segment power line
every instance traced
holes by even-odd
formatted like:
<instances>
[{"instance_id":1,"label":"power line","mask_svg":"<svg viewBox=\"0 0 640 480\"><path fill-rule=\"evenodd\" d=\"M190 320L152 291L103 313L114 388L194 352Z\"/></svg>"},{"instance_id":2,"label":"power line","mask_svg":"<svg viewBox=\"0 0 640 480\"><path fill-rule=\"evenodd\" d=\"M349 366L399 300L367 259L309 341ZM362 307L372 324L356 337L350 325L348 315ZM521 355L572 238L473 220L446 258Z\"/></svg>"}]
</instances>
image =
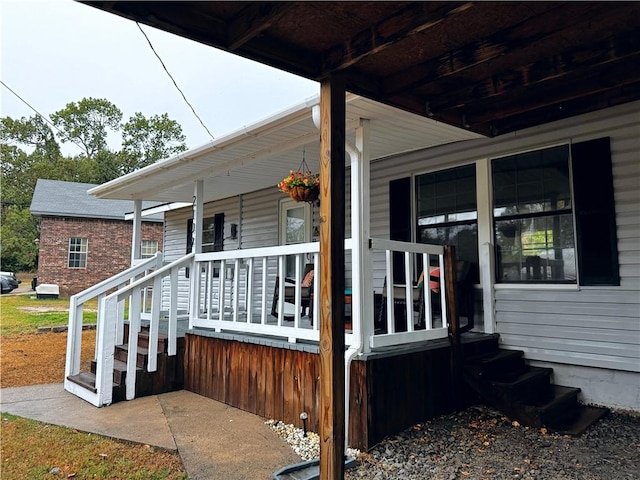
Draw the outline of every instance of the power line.
<instances>
[{"instance_id":1,"label":"power line","mask_svg":"<svg viewBox=\"0 0 640 480\"><path fill-rule=\"evenodd\" d=\"M213 141L215 140L213 136L202 120L198 115L193 107L189 102L184 94L177 84L175 80L168 70L163 61L153 46L150 40L140 25L139 22L135 22L141 32L147 41L151 49L160 62L163 68L169 77L172 81L174 85L181 95L185 102L189 107L202 126L206 131L212 140Z\"/></svg>"},{"instance_id":2,"label":"power line","mask_svg":"<svg viewBox=\"0 0 640 480\"><path fill-rule=\"evenodd\" d=\"M40 117L58 132L63 139L66 135L54 124L45 116L42 114L24 99L16 92L3 81L0 79L0 83L21 101L31 109ZM85 153L87 153L84 147L76 142L72 139L69 139L69 141L75 144Z\"/></svg>"}]
</instances>

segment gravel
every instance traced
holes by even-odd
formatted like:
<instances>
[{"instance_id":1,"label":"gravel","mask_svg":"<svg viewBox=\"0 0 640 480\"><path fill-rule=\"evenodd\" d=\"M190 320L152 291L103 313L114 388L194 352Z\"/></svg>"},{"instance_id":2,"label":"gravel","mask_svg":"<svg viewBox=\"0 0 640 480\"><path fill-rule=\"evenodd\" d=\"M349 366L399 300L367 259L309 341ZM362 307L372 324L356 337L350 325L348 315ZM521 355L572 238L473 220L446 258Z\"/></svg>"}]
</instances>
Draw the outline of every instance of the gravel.
<instances>
[{"instance_id":1,"label":"gravel","mask_svg":"<svg viewBox=\"0 0 640 480\"><path fill-rule=\"evenodd\" d=\"M442 416L427 422L415 425L396 436L387 439L367 453L357 454L358 465L345 472L345 480L418 479L449 480L466 479L491 480L514 479L561 480L619 480L640 479L640 415L620 412L609 414L578 438L550 433L543 429L528 428L511 421L500 413L483 406L475 406L455 414ZM291 425L288 434L285 427L279 434L286 439L287 435L296 436Z\"/></svg>"}]
</instances>

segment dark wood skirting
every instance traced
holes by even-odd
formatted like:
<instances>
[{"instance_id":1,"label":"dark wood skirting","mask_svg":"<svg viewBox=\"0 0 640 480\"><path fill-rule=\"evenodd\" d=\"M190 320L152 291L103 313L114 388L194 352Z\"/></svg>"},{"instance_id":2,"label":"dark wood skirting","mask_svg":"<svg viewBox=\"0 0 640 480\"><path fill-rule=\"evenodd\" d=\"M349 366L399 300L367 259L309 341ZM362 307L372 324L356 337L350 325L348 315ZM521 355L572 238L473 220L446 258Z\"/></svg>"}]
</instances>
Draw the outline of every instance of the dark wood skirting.
<instances>
[{"instance_id":1,"label":"dark wood skirting","mask_svg":"<svg viewBox=\"0 0 640 480\"><path fill-rule=\"evenodd\" d=\"M267 345L233 339L187 333L185 340L185 389L266 418L275 419L301 427L300 412L308 412L308 428L313 431L319 431L319 387L320 371L318 354L300 349L289 349L276 345ZM427 343L411 350L368 355L351 363L351 385L349 445L365 452L389 435L396 434L411 426L455 409L452 395L450 367L450 348L446 341Z\"/></svg>"}]
</instances>

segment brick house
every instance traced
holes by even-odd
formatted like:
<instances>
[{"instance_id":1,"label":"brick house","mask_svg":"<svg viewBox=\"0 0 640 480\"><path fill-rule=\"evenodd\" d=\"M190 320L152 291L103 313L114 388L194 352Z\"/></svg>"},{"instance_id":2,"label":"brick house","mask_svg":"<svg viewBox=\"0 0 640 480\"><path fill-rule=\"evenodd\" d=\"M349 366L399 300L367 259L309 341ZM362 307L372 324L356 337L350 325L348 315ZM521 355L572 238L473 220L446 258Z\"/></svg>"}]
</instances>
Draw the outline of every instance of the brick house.
<instances>
[{"instance_id":1,"label":"brick house","mask_svg":"<svg viewBox=\"0 0 640 480\"><path fill-rule=\"evenodd\" d=\"M39 234L38 284L50 283L59 285L61 296L71 296L129 267L131 263L132 222L125 219L125 215L133 211L134 205L132 201L99 199L87 194L87 190L95 186L91 184L38 179L30 208L31 213L40 219ZM150 256L163 249L163 219L161 215L144 218L141 227L141 258Z\"/></svg>"}]
</instances>

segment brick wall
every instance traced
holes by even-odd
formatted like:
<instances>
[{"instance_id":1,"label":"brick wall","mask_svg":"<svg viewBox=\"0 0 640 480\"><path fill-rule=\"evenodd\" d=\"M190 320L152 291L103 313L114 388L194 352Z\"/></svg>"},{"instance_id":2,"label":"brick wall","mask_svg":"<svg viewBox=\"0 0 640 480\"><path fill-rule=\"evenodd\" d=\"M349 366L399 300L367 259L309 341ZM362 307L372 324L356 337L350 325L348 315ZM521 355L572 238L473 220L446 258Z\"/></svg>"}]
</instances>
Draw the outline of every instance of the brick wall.
<instances>
[{"instance_id":1,"label":"brick wall","mask_svg":"<svg viewBox=\"0 0 640 480\"><path fill-rule=\"evenodd\" d=\"M61 296L70 296L130 267L131 249L132 223L118 220L89 219L61 217L41 217L38 269L38 283L53 283L59 285ZM68 268L68 259L69 239L73 237L88 238L86 268ZM158 240L158 249L162 251L163 223L143 222L141 240Z\"/></svg>"}]
</instances>

